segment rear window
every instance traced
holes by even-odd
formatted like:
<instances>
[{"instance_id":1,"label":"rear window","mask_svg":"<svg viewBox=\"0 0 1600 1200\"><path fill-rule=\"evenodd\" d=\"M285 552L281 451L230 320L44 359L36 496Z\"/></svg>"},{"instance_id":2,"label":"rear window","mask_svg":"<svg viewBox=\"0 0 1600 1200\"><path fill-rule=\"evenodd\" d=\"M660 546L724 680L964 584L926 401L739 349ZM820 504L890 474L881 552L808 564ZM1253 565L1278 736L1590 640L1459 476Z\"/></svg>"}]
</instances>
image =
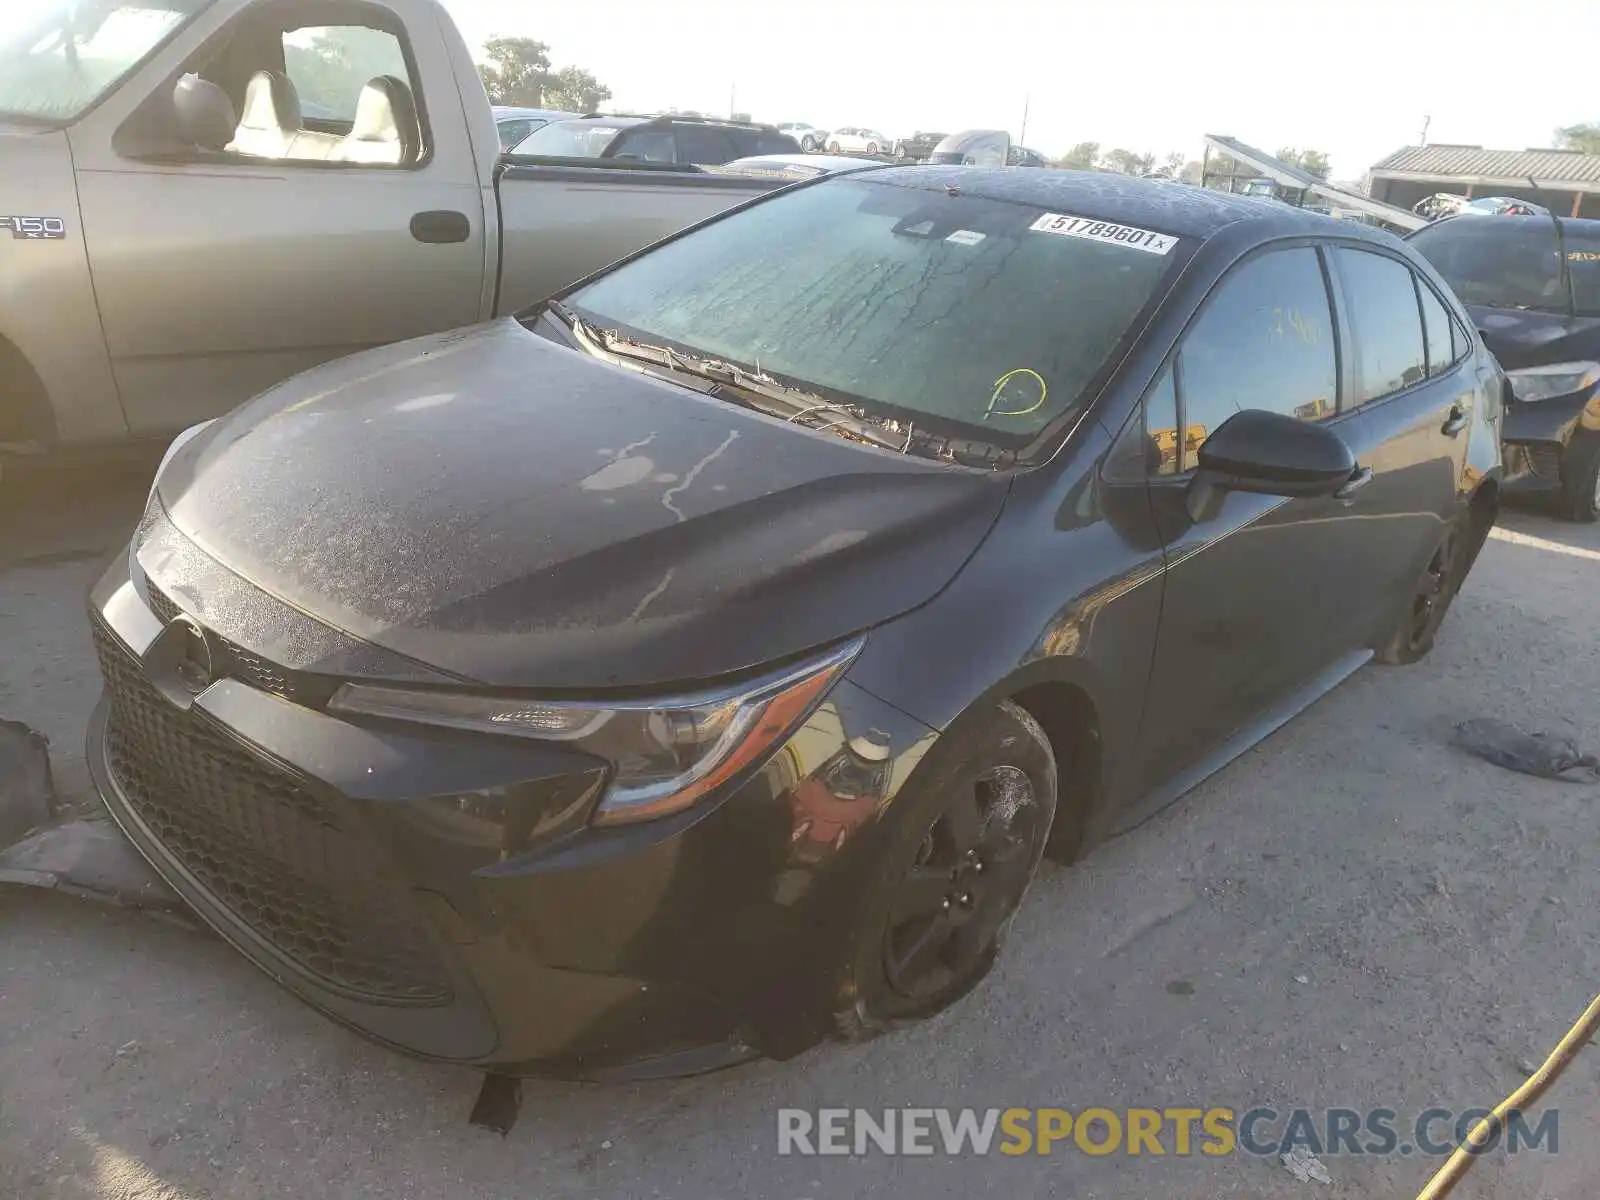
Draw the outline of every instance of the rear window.
<instances>
[{"instance_id":1,"label":"rear window","mask_svg":"<svg viewBox=\"0 0 1600 1200\"><path fill-rule=\"evenodd\" d=\"M512 149L512 154L558 157L600 157L623 127L582 120L553 122L535 131Z\"/></svg>"},{"instance_id":2,"label":"rear window","mask_svg":"<svg viewBox=\"0 0 1600 1200\"><path fill-rule=\"evenodd\" d=\"M1567 311L1567 298L1562 285L1554 222L1543 219L1456 217L1418 231L1408 241L1436 268L1466 305L1558 312Z\"/></svg>"},{"instance_id":3,"label":"rear window","mask_svg":"<svg viewBox=\"0 0 1600 1200\"><path fill-rule=\"evenodd\" d=\"M916 428L1021 448L1056 420L1073 415L1189 249L1172 236L1014 203L840 178L761 202L650 251L573 294L567 302L594 323L639 338L724 358L835 398L853 401L873 415L911 420Z\"/></svg>"}]
</instances>

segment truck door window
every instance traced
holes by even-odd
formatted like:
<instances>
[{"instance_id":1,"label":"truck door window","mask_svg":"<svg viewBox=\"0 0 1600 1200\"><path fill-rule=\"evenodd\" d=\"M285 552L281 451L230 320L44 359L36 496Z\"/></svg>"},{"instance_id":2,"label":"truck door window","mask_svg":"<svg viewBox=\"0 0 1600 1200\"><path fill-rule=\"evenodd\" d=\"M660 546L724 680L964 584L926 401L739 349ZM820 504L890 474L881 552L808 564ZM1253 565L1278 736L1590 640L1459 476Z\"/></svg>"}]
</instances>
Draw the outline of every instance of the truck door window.
<instances>
[{"instance_id":1,"label":"truck door window","mask_svg":"<svg viewBox=\"0 0 1600 1200\"><path fill-rule=\"evenodd\" d=\"M684 125L677 128L676 133L680 160L687 163L703 165L720 165L731 161L740 156L739 152L732 141L724 131L700 126Z\"/></svg>"}]
</instances>

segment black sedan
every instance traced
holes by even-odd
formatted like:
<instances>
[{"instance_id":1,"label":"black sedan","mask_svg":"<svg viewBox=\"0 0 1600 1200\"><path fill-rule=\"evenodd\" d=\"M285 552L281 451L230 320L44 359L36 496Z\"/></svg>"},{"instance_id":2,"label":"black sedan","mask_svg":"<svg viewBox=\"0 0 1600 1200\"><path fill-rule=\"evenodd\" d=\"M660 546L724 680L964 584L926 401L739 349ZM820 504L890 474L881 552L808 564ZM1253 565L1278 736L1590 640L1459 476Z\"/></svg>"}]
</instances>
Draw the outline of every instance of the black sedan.
<instances>
[{"instance_id":1,"label":"black sedan","mask_svg":"<svg viewBox=\"0 0 1600 1200\"><path fill-rule=\"evenodd\" d=\"M1503 426L1508 494L1537 495L1554 501L1568 518L1589 523L1600 517L1600 220L1558 218L1546 215L1483 220L1468 216L1452 217L1418 231L1408 239L1441 273L1466 304L1484 342L1504 366L1512 392Z\"/></svg>"},{"instance_id":2,"label":"black sedan","mask_svg":"<svg viewBox=\"0 0 1600 1200\"><path fill-rule=\"evenodd\" d=\"M522 317L368 352L312 370L179 439L164 460L133 543L93 588L89 606L107 688L90 730L90 761L105 802L130 839L220 934L305 1001L393 1047L499 1071L609 1077L702 1071L758 1054L787 1058L832 1033L856 1038L944 1008L985 977L1042 858L1067 861L1178 797L1370 660L1406 664L1426 654L1497 513L1501 375L1466 313L1427 262L1387 234L1241 198L1081 172L887 167L795 185L646 249Z\"/></svg>"}]
</instances>

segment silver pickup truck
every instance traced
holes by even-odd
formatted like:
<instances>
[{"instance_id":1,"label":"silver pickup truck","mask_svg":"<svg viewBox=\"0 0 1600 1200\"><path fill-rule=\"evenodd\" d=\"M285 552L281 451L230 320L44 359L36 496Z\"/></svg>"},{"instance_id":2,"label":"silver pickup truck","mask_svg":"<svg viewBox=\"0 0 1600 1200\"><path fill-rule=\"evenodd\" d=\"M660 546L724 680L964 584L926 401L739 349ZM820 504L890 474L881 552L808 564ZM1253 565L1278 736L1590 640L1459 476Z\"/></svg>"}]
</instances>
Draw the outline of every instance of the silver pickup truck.
<instances>
[{"instance_id":1,"label":"silver pickup truck","mask_svg":"<svg viewBox=\"0 0 1600 1200\"><path fill-rule=\"evenodd\" d=\"M222 412L293 373L350 352L513 312L637 248L785 181L634 162L502 159L492 112L466 43L436 0L32 0L0 30L0 456L160 438Z\"/></svg>"}]
</instances>

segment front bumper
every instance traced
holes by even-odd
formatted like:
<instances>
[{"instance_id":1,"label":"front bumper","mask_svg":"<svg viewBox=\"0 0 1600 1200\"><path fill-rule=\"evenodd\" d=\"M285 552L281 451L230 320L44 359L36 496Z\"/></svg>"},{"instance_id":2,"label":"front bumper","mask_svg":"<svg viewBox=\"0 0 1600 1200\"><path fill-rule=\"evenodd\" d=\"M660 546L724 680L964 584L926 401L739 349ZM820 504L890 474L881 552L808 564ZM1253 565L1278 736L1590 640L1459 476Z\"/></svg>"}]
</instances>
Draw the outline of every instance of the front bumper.
<instances>
[{"instance_id":1,"label":"front bumper","mask_svg":"<svg viewBox=\"0 0 1600 1200\"><path fill-rule=\"evenodd\" d=\"M97 785L116 822L168 883L221 935L286 988L346 1026L412 1054L520 1073L594 1078L694 1073L760 1054L787 1058L820 1040L830 1026L859 891L868 876L889 798L933 738L927 729L844 680L780 752L728 794L677 818L611 830L590 830L576 797L593 794L591 762L539 743L337 718L319 708L315 674L278 666L334 635L295 613L260 621L264 599L241 599L233 576L235 607L253 619L235 624L205 598L223 588L221 568L189 554L178 578L149 582L121 556L93 588L89 606L107 689L89 732L88 758ZM193 621L224 648L216 678L181 708L157 685L158 643L171 622ZM882 763L850 747L863 736L889 751Z\"/></svg>"},{"instance_id":2,"label":"front bumper","mask_svg":"<svg viewBox=\"0 0 1600 1200\"><path fill-rule=\"evenodd\" d=\"M1506 470L1506 487L1513 492L1558 492L1575 444L1600 435L1600 388L1591 388L1577 394L1533 402L1513 402L1505 408L1502 426L1502 440Z\"/></svg>"}]
</instances>

